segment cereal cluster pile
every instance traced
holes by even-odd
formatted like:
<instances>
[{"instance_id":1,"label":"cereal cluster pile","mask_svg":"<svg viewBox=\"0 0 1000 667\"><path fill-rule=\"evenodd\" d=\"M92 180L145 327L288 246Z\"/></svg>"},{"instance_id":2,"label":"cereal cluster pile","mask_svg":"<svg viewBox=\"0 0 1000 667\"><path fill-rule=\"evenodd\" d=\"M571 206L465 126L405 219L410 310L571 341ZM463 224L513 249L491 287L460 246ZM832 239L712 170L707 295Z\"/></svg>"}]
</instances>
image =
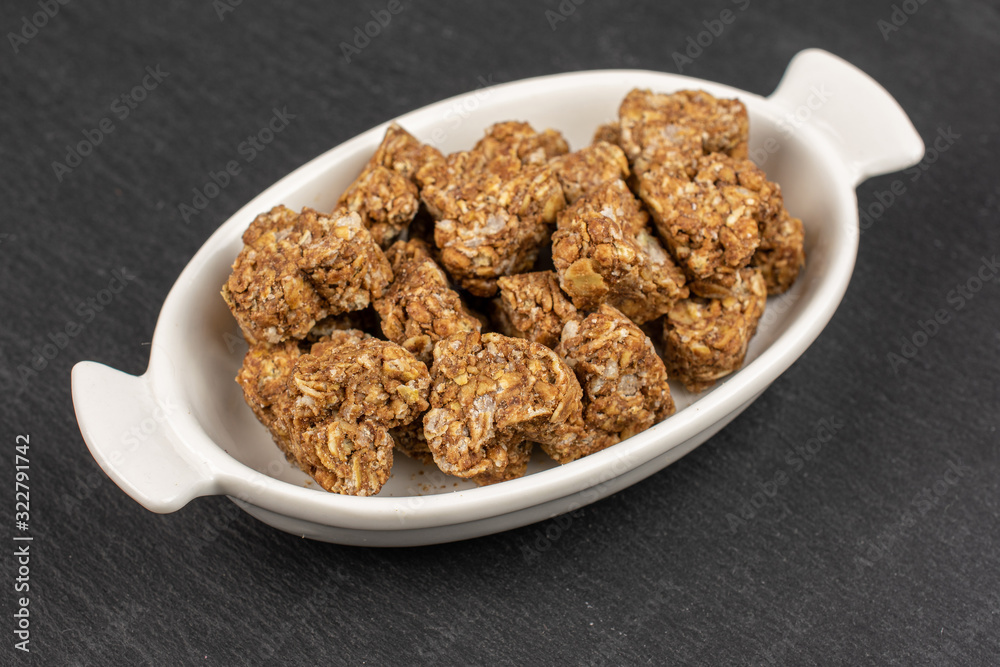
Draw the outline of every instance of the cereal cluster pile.
<instances>
[{"instance_id":1,"label":"cereal cluster pile","mask_svg":"<svg viewBox=\"0 0 1000 667\"><path fill-rule=\"evenodd\" d=\"M524 122L496 123L472 149L445 156L393 124L376 152L330 213L277 207L252 221L222 293L250 346L237 379L248 404L287 457L330 492L375 495L390 476L394 450L435 465L445 473L486 485L523 476L535 444L558 463L567 463L617 443L658 423L675 411L667 377L698 393L740 367L769 296L790 288L804 263L802 223L785 210L780 188L747 158L748 118L743 104L695 90L666 94L634 89L622 100L617 121L598 128L592 144L573 153L557 130L539 132Z\"/></svg>"}]
</instances>

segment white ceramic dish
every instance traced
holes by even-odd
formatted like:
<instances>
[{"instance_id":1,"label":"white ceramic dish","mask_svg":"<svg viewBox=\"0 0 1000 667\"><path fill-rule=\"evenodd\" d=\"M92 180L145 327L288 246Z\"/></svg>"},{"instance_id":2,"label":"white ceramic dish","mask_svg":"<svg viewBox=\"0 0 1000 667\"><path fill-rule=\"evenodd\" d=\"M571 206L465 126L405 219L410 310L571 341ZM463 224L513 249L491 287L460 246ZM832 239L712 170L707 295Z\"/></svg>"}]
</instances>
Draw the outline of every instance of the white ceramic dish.
<instances>
[{"instance_id":1,"label":"white ceramic dish","mask_svg":"<svg viewBox=\"0 0 1000 667\"><path fill-rule=\"evenodd\" d=\"M921 159L924 145L903 111L884 89L853 66L823 51L809 50L796 55L775 93L765 98L718 84L677 75L645 71L594 71L548 76L495 86L440 102L395 119L416 136L448 152L470 147L492 122L517 119L561 130L574 148L588 143L596 126L613 118L620 100L633 86L663 91L700 87L717 96L741 98L750 112L752 155L782 187L789 209L806 223L808 266L791 292L771 300L742 370L697 398L674 386L679 411L664 422L609 449L561 467L536 459L524 478L480 489L457 481L399 455L391 479L378 497L347 497L323 492L286 461L244 403L234 378L246 347L218 292L241 246L240 235L256 214L279 204L328 210L374 151L387 127L382 124L307 163L256 197L221 226L188 264L165 301L155 331L148 370L138 378L93 362L81 362L72 369L73 400L83 437L100 466L128 494L153 512L173 512L200 495L225 494L254 517L282 530L310 538L346 544L392 546L430 544L480 536L536 522L596 501L656 472L695 448L735 418L802 354L829 321L846 291L857 253L858 221L855 186L867 177L905 168Z\"/></svg>"}]
</instances>

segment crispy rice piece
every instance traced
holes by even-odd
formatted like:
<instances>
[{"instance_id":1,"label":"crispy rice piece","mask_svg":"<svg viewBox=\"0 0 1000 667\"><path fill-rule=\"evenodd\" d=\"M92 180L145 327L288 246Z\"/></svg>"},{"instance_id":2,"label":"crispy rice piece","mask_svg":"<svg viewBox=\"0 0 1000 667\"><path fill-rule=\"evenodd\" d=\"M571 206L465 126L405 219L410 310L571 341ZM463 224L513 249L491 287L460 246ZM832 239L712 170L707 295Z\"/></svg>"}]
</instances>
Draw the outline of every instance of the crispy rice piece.
<instances>
[{"instance_id":1,"label":"crispy rice piece","mask_svg":"<svg viewBox=\"0 0 1000 667\"><path fill-rule=\"evenodd\" d=\"M657 169L643 174L640 183L640 195L649 207L658 231L677 262L693 282L718 277L722 274L732 274L749 263L760 242L759 228L762 221L782 208L780 192L751 161L712 154L699 159L697 173L691 181L668 168Z\"/></svg>"},{"instance_id":2,"label":"crispy rice piece","mask_svg":"<svg viewBox=\"0 0 1000 667\"><path fill-rule=\"evenodd\" d=\"M527 339L553 349L558 343L565 322L576 316L577 310L559 287L557 275L551 271L542 271L499 278L498 282L500 289L499 298L495 299L493 313L499 331L507 336Z\"/></svg>"},{"instance_id":3,"label":"crispy rice piece","mask_svg":"<svg viewBox=\"0 0 1000 667\"><path fill-rule=\"evenodd\" d=\"M565 325L556 351L575 372L584 392L584 428L578 441L564 451L548 452L561 464L600 450L643 431L674 413L675 407L671 396L665 367L648 336L621 312L604 303L593 313L571 319Z\"/></svg>"},{"instance_id":4,"label":"crispy rice piece","mask_svg":"<svg viewBox=\"0 0 1000 667\"><path fill-rule=\"evenodd\" d=\"M431 364L435 342L456 333L481 330L481 323L463 304L459 294L450 288L445 274L430 256L425 244L417 240L396 242L387 252L392 262L395 278L383 297L376 300L374 306L380 317L382 329L387 338L401 345L425 363Z\"/></svg>"},{"instance_id":5,"label":"crispy rice piece","mask_svg":"<svg viewBox=\"0 0 1000 667\"><path fill-rule=\"evenodd\" d=\"M654 93L648 90L633 89L624 98L619 109L621 145L638 175L658 166L669 164L678 169L690 171L693 167L693 161L703 154L717 152L736 158L747 158L749 123L745 106L739 100L716 98L705 91L683 90L672 94Z\"/></svg>"},{"instance_id":6,"label":"crispy rice piece","mask_svg":"<svg viewBox=\"0 0 1000 667\"><path fill-rule=\"evenodd\" d=\"M382 142L359 176L340 197L337 207L358 213L363 223L379 246L386 249L407 228L418 212L420 202L416 174L423 165L443 158L438 150L420 142L398 125L392 123L387 130Z\"/></svg>"},{"instance_id":7,"label":"crispy rice piece","mask_svg":"<svg viewBox=\"0 0 1000 667\"><path fill-rule=\"evenodd\" d=\"M559 217L558 229L552 237L553 262L558 273L560 285L578 309L591 310L606 302L616 307L640 325L665 313L676 300L687 297L683 275L649 229L648 215L622 180L614 180L606 183L565 210Z\"/></svg>"},{"instance_id":8,"label":"crispy rice piece","mask_svg":"<svg viewBox=\"0 0 1000 667\"><path fill-rule=\"evenodd\" d=\"M577 438L582 424L581 388L571 369L549 348L534 342L493 333L482 334L471 332L449 337L435 345L429 410L424 417L424 432L435 462L442 471L459 477L497 482L523 472L529 453L524 441L542 443L552 447L563 447Z\"/></svg>"},{"instance_id":9,"label":"crispy rice piece","mask_svg":"<svg viewBox=\"0 0 1000 667\"><path fill-rule=\"evenodd\" d=\"M555 172L561 183L568 204L572 204L583 196L590 193L608 181L627 178L630 174L627 158L619 147L606 142L598 142L574 152L554 158L549 164Z\"/></svg>"},{"instance_id":10,"label":"crispy rice piece","mask_svg":"<svg viewBox=\"0 0 1000 667\"><path fill-rule=\"evenodd\" d=\"M343 340L313 345L312 352L298 357L288 384L291 407L284 417L296 461L328 491L350 495L375 495L388 479L392 463L393 442L389 430L410 423L428 407L427 398L430 379L425 365L395 343L369 338L359 340L344 336Z\"/></svg>"},{"instance_id":11,"label":"crispy rice piece","mask_svg":"<svg viewBox=\"0 0 1000 667\"><path fill-rule=\"evenodd\" d=\"M671 378L678 379L692 392L701 392L714 384L716 380L733 372L742 366L750 340L764 311L767 295L767 288L759 269L743 268L736 275L737 279L724 298L710 299L695 297L678 302L664 318L664 360Z\"/></svg>"},{"instance_id":12,"label":"crispy rice piece","mask_svg":"<svg viewBox=\"0 0 1000 667\"><path fill-rule=\"evenodd\" d=\"M306 207L300 215L284 207L277 207L268 213L257 217L244 234L244 246L233 265L233 271L222 290L222 294L249 344L260 342L277 343L286 338L304 338L318 321L328 316L365 308L372 298L378 298L392 278L390 266L356 214L344 214L337 217L326 216Z\"/></svg>"}]
</instances>

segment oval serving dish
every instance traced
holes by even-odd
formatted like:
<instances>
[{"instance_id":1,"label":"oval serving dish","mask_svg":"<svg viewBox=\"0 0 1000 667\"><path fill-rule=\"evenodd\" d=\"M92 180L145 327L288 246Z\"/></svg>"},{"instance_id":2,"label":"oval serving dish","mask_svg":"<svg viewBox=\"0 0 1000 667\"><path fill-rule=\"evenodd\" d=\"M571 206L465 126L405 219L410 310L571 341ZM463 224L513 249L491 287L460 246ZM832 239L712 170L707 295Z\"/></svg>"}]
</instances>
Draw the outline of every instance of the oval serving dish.
<instances>
[{"instance_id":1,"label":"oval serving dish","mask_svg":"<svg viewBox=\"0 0 1000 667\"><path fill-rule=\"evenodd\" d=\"M433 144L446 153L471 147L491 123L514 119L560 130L575 149L588 143L598 125L616 117L618 103L635 86L661 92L700 88L718 97L738 97L750 113L750 154L782 188L789 211L805 222L807 263L794 288L779 297L771 297L742 369L697 397L672 382L678 412L659 424L615 446L563 466L535 457L525 477L480 489L399 454L391 478L377 498L327 494L287 461L245 404L234 380L246 347L219 291L241 246L241 234L256 215L279 204L328 210L374 152L389 123L380 125L327 152L280 180L243 207L213 234L185 268L164 303L153 337L149 367L141 377L131 376L95 362L78 362L72 373L73 401L83 437L99 465L125 492L153 512L173 512L197 496L223 494L256 518L287 532L319 540L355 545L400 546L439 543L486 535L549 518L601 499L650 475L682 457L728 424L804 352L832 317L846 290L857 254L858 216L855 186L868 177L912 166L923 156L923 143L902 109L881 86L847 62L817 49L797 54L774 94L766 98L714 83L673 74L628 70L593 71L547 76L494 86L428 106L394 119L421 140ZM146 437L141 442L128 433L137 426Z\"/></svg>"}]
</instances>

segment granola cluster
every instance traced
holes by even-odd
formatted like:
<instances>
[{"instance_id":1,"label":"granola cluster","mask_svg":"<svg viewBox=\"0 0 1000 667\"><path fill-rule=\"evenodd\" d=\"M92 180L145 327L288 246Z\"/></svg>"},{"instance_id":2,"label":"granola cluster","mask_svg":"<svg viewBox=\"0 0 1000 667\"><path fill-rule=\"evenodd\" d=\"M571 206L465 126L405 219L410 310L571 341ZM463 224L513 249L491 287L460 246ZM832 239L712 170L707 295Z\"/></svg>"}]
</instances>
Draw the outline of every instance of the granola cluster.
<instances>
[{"instance_id":1,"label":"granola cluster","mask_svg":"<svg viewBox=\"0 0 1000 667\"><path fill-rule=\"evenodd\" d=\"M500 289L499 298L494 301L493 319L500 333L512 337L524 338L552 348L557 345L565 322L576 316L577 310L560 288L557 276L553 271L541 271L500 278L498 282Z\"/></svg>"},{"instance_id":2,"label":"granola cluster","mask_svg":"<svg viewBox=\"0 0 1000 667\"><path fill-rule=\"evenodd\" d=\"M344 213L328 216L307 208L299 214L280 205L255 219L243 236L244 246L233 265L233 272L223 287L222 294L248 342L277 343L287 338L302 339L318 321L328 316L365 309L374 298L380 297L392 278L390 265L356 213Z\"/></svg>"},{"instance_id":3,"label":"granola cluster","mask_svg":"<svg viewBox=\"0 0 1000 667\"><path fill-rule=\"evenodd\" d=\"M738 100L719 99L703 91L684 90L671 94L654 93L648 90L634 89L626 95L619 108L619 121L620 143L637 174L642 174L651 169L667 164L690 170L695 160L702 154L721 153L734 157L746 157L748 150L749 120L744 105Z\"/></svg>"},{"instance_id":4,"label":"granola cluster","mask_svg":"<svg viewBox=\"0 0 1000 667\"><path fill-rule=\"evenodd\" d=\"M584 393L584 429L579 440L565 451L548 451L557 461L564 462L601 450L648 428L674 413L675 408L667 380L667 372L651 341L635 323L613 307L603 303L598 310L584 317L571 318L565 325L556 351L576 373Z\"/></svg>"},{"instance_id":5,"label":"granola cluster","mask_svg":"<svg viewBox=\"0 0 1000 667\"><path fill-rule=\"evenodd\" d=\"M593 191L608 181L627 178L630 173L626 156L619 147L611 143L599 141L578 151L554 158L550 162L562 186L567 203L572 204L585 195Z\"/></svg>"},{"instance_id":6,"label":"granola cluster","mask_svg":"<svg viewBox=\"0 0 1000 667\"><path fill-rule=\"evenodd\" d=\"M425 243L415 239L410 241L399 241L390 248L387 254L391 261L395 278L383 297L375 300L374 307L381 319L382 331L388 339L397 343L427 364L431 363L434 345L441 339L456 333L481 330L481 322L469 312L458 293L450 288L446 274L431 257Z\"/></svg>"},{"instance_id":7,"label":"granola cluster","mask_svg":"<svg viewBox=\"0 0 1000 667\"><path fill-rule=\"evenodd\" d=\"M426 409L430 378L426 366L397 344L370 338L314 344L310 352L297 359L288 384L290 410L285 416L293 454L297 460L326 490L353 495L375 495L388 479L392 463L393 442L389 429L410 423Z\"/></svg>"},{"instance_id":8,"label":"granola cluster","mask_svg":"<svg viewBox=\"0 0 1000 667\"><path fill-rule=\"evenodd\" d=\"M388 248L399 235L405 231L418 213L420 201L416 178L416 174L424 164L442 159L441 153L434 148L421 143L394 122L388 128L382 143L356 180L352 183L339 199L337 207L357 213L375 241L383 248Z\"/></svg>"},{"instance_id":9,"label":"granola cluster","mask_svg":"<svg viewBox=\"0 0 1000 667\"><path fill-rule=\"evenodd\" d=\"M669 311L664 320L664 335L665 359L670 377L680 380L690 391L699 392L709 387L719 379L738 369L742 364L751 338L763 313L767 296L767 287L760 272L750 267L739 271L728 295L722 298L693 297L679 302Z\"/></svg>"},{"instance_id":10,"label":"granola cluster","mask_svg":"<svg viewBox=\"0 0 1000 667\"><path fill-rule=\"evenodd\" d=\"M444 160L430 163L419 171L417 177L424 185L420 196L435 220L434 241L440 251L440 262L459 286L477 296L488 297L496 294L498 277L520 273L530 269L550 234L549 226L566 203L562 187L547 159L566 152L566 142L555 132L537 133L525 123L502 123L492 127L485 138L470 151L451 154Z\"/></svg>"},{"instance_id":11,"label":"granola cluster","mask_svg":"<svg viewBox=\"0 0 1000 667\"><path fill-rule=\"evenodd\" d=\"M478 481L494 481L523 473L521 463L527 462L531 442L557 447L574 438L582 423L582 392L578 381L564 360L548 347L520 338L512 338L499 334L470 332L451 336L435 346L431 378L430 409L424 417L424 432L435 463L446 473Z\"/></svg>"},{"instance_id":12,"label":"granola cluster","mask_svg":"<svg viewBox=\"0 0 1000 667\"><path fill-rule=\"evenodd\" d=\"M741 366L769 296L789 290L804 263L804 225L786 210L780 188L747 158L748 122L744 105L694 90L666 94L634 89L622 101L617 118L597 129L592 143L572 153L560 132L513 121L494 124L471 149L445 155L392 123L375 153L329 214L278 207L252 221L222 293L250 346L237 378L249 406L287 457L329 491L354 495L376 495L390 476L394 450L481 486L524 476L536 446L561 465L599 451L652 427L676 411L667 377L698 393ZM647 333L662 340L662 358Z\"/></svg>"},{"instance_id":13,"label":"granola cluster","mask_svg":"<svg viewBox=\"0 0 1000 667\"><path fill-rule=\"evenodd\" d=\"M552 255L562 289L569 295L578 309L591 310L606 302L616 307L639 324L644 323L663 315L677 299L687 297L684 276L649 228L648 214L621 179L609 181L578 200L559 216L558 228L552 238Z\"/></svg>"}]
</instances>

